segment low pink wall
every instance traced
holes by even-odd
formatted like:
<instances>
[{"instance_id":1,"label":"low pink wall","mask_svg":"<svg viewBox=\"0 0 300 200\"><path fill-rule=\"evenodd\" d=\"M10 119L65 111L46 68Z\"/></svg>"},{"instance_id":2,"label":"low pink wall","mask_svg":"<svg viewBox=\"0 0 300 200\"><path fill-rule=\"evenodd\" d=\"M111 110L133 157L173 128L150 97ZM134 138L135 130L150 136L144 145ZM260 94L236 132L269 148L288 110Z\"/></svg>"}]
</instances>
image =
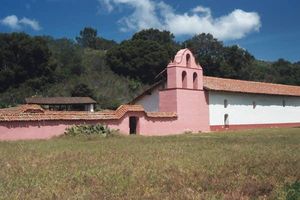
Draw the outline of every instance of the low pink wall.
<instances>
[{"instance_id":1,"label":"low pink wall","mask_svg":"<svg viewBox=\"0 0 300 200\"><path fill-rule=\"evenodd\" d=\"M67 128L73 125L86 124L95 124L99 123L108 125L111 128L120 130L120 132L125 134L129 132L129 122L126 118L122 120L88 121L80 121L82 120L74 121L68 121L64 120L54 121L34 121L12 122L0 122L0 140L17 140L40 139L49 139L53 137L63 135L66 129Z\"/></svg>"},{"instance_id":2,"label":"low pink wall","mask_svg":"<svg viewBox=\"0 0 300 200\"><path fill-rule=\"evenodd\" d=\"M154 118L156 119L145 117L141 117L139 120L139 125L138 123L139 129L139 133L140 135L151 136L158 136L169 135L182 134L184 131L178 122L176 118Z\"/></svg>"},{"instance_id":3,"label":"low pink wall","mask_svg":"<svg viewBox=\"0 0 300 200\"><path fill-rule=\"evenodd\" d=\"M54 121L34 121L12 122L0 122L0 140L17 140L40 139L47 139L64 134L65 130L69 127L73 125L86 124L95 124L100 123L108 126L109 128L119 130L123 134L129 134L129 117L132 116L138 117L137 134L144 135L162 135L177 134L182 133L182 126L178 124L177 118L150 118L146 116L144 112L127 112L121 119L117 120L106 120L84 121L80 120L76 121L68 121L64 120Z\"/></svg>"},{"instance_id":4,"label":"low pink wall","mask_svg":"<svg viewBox=\"0 0 300 200\"><path fill-rule=\"evenodd\" d=\"M122 132L126 134L129 134L129 117L133 116L138 118L137 125L137 134L140 135L150 136L157 135L163 135L178 134L183 133L182 129L178 126L178 122L176 117L172 118L150 118L145 115L145 113L141 112L128 112L120 120L113 125L110 122L109 127L111 128L118 129Z\"/></svg>"},{"instance_id":5,"label":"low pink wall","mask_svg":"<svg viewBox=\"0 0 300 200\"><path fill-rule=\"evenodd\" d=\"M0 122L0 140L15 140L36 139L48 139L55 136L58 136L64 133L65 129L71 125L75 123L74 122L66 121L61 122L61 121L30 121L26 122Z\"/></svg>"},{"instance_id":6,"label":"low pink wall","mask_svg":"<svg viewBox=\"0 0 300 200\"><path fill-rule=\"evenodd\" d=\"M122 117L121 119L117 120L108 120L98 121L98 123L104 124L108 126L111 129L119 130L121 134L127 134L125 135L129 134L129 117Z\"/></svg>"}]
</instances>

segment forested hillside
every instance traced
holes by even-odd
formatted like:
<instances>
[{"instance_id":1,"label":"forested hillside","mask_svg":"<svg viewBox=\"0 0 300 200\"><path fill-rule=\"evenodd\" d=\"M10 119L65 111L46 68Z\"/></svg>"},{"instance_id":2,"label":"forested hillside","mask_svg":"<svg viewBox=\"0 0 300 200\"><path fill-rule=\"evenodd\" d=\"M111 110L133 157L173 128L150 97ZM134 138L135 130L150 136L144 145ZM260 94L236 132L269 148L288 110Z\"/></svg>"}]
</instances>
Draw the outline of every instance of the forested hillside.
<instances>
[{"instance_id":1,"label":"forested hillside","mask_svg":"<svg viewBox=\"0 0 300 200\"><path fill-rule=\"evenodd\" d=\"M24 97L35 96L92 96L98 103L98 109L114 108L122 103L126 103L150 84L154 82L154 77L161 71L180 48L188 47L194 52L197 61L204 67L204 75L278 83L300 85L300 62L294 63L281 59L275 62L268 62L256 60L248 51L237 46L226 46L209 34L200 34L180 43L175 41L174 37L170 32L151 29L141 31L133 35L131 39L119 43L99 37L96 30L88 27L82 30L75 40L65 38L55 39L49 36L31 36L24 33L0 33L0 107L12 106L24 102Z\"/></svg>"},{"instance_id":2,"label":"forested hillside","mask_svg":"<svg viewBox=\"0 0 300 200\"><path fill-rule=\"evenodd\" d=\"M24 98L30 96L90 96L96 99L99 104L97 108L115 108L121 103L127 102L143 89L141 83L127 77L118 75L111 70L106 64L105 58L106 56L106 48L108 49L117 43L96 37L102 40L98 46L90 47L88 43L80 43L66 38L56 39L49 37L32 37L23 33L13 33L11 34L0 34L0 106L5 107L15 105L20 103L24 103Z\"/></svg>"}]
</instances>

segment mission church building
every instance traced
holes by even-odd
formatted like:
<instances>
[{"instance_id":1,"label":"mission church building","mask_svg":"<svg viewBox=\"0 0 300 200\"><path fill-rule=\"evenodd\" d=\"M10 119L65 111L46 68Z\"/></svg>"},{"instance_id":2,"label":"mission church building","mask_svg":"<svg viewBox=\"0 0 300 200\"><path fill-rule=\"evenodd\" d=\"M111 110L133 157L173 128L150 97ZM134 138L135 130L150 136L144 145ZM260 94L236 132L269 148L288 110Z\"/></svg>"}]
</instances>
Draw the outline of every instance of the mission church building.
<instances>
[{"instance_id":1,"label":"mission church building","mask_svg":"<svg viewBox=\"0 0 300 200\"><path fill-rule=\"evenodd\" d=\"M166 73L166 80L159 82L132 101L135 104L142 105L148 112L159 111L175 111L180 116L181 112L185 113L187 120L197 124L199 130L204 131L213 131L225 129L237 129L267 127L279 127L300 126L300 87L287 85L238 80L203 76L202 67L196 63L193 54L187 49L182 49L176 55L174 61L167 66Z\"/></svg>"},{"instance_id":2,"label":"mission church building","mask_svg":"<svg viewBox=\"0 0 300 200\"><path fill-rule=\"evenodd\" d=\"M66 128L76 124L94 124L98 123L105 124L114 129L119 129L122 134L159 135L181 134L187 131L196 132L206 132L223 130L257 128L278 127L293 127L300 126L300 87L296 86L237 80L203 76L203 71L201 66L197 64L191 50L183 49L178 52L173 60L160 75L162 79L129 103L131 105L121 105L117 110L93 112L85 111L57 111L45 110L40 105L27 104L12 108L0 109L0 140L33 139L49 138L63 134Z\"/></svg>"}]
</instances>

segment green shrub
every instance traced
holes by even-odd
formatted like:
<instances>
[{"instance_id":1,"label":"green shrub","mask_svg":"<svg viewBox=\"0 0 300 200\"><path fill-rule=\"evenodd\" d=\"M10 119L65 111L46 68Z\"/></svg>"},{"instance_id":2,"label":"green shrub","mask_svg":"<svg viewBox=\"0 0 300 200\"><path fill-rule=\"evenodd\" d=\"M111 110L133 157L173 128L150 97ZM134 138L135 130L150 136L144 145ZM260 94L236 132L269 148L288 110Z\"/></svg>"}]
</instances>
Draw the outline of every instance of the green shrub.
<instances>
[{"instance_id":1,"label":"green shrub","mask_svg":"<svg viewBox=\"0 0 300 200\"><path fill-rule=\"evenodd\" d=\"M98 124L93 125L87 124L83 124L85 125L75 125L70 127L66 129L65 134L65 135L70 136L78 136L82 135L87 136L92 136L97 135L101 136L106 137L112 134L113 130L109 129L106 125Z\"/></svg>"}]
</instances>

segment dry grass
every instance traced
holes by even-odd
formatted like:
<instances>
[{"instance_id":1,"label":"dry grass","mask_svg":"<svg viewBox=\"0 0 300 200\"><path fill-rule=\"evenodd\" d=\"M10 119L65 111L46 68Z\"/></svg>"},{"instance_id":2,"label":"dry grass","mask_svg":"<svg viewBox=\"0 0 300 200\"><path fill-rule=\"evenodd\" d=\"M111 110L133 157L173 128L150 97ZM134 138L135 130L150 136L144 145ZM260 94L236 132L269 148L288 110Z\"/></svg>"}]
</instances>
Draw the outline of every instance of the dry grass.
<instances>
[{"instance_id":1,"label":"dry grass","mask_svg":"<svg viewBox=\"0 0 300 200\"><path fill-rule=\"evenodd\" d=\"M106 138L63 137L45 141L34 141L0 142L0 198L5 199L173 199L297 199L298 188L292 185L299 185L300 173L300 129L289 129L251 130L253 131L201 134L190 134L178 136L162 137L145 137L135 136L125 137L117 136Z\"/></svg>"}]
</instances>

